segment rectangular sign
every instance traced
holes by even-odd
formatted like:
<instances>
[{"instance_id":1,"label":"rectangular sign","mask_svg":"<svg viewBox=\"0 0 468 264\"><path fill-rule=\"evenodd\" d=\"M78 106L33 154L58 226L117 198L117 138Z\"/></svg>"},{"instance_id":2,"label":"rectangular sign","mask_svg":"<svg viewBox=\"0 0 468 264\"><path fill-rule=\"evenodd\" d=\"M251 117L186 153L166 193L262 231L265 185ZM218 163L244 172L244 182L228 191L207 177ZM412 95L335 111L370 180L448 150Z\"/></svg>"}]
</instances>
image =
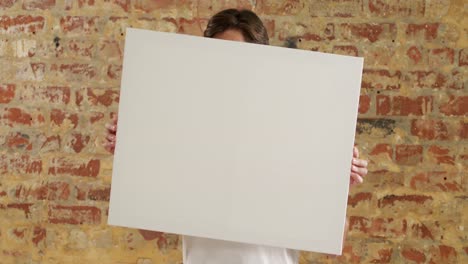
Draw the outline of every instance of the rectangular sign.
<instances>
[{"instance_id":1,"label":"rectangular sign","mask_svg":"<svg viewBox=\"0 0 468 264\"><path fill-rule=\"evenodd\" d=\"M341 254L345 220L351 163L358 109L363 59L359 58L308 51L158 32L129 28L126 35L120 99L117 140L114 163L108 224L194 236L336 254Z\"/></svg>"}]
</instances>

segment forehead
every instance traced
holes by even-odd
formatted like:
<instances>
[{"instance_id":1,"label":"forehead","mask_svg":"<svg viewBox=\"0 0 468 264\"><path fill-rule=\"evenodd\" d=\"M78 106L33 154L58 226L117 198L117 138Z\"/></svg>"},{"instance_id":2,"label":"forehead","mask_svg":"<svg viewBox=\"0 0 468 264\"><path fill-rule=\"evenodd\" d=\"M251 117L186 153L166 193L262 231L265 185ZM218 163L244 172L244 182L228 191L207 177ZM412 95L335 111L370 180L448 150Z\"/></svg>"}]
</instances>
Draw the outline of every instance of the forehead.
<instances>
[{"instance_id":1,"label":"forehead","mask_svg":"<svg viewBox=\"0 0 468 264\"><path fill-rule=\"evenodd\" d=\"M244 36L243 35L241 31L234 29L229 29L227 30L226 30L213 36L213 38L228 40L234 41L245 42Z\"/></svg>"}]
</instances>

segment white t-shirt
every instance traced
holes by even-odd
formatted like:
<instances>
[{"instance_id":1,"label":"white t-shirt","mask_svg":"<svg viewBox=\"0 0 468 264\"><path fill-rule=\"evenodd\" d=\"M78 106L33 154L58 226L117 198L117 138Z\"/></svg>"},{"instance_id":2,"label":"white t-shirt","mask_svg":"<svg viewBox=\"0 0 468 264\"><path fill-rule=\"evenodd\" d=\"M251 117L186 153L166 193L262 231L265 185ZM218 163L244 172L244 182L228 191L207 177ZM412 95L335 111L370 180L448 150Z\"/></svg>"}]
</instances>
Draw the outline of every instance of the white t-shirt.
<instances>
[{"instance_id":1,"label":"white t-shirt","mask_svg":"<svg viewBox=\"0 0 468 264\"><path fill-rule=\"evenodd\" d=\"M184 264L298 264L298 251L282 248L263 246L233 242L218 240L187 236L183 236L183 256Z\"/></svg>"}]
</instances>

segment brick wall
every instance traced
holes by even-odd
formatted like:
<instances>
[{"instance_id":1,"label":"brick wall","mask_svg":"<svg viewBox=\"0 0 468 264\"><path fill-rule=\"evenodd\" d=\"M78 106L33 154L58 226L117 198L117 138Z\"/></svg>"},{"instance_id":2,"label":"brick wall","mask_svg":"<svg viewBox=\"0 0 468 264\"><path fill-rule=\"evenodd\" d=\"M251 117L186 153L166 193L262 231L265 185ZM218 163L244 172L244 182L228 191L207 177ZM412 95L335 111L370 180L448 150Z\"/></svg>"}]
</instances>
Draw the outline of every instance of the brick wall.
<instances>
[{"instance_id":1,"label":"brick wall","mask_svg":"<svg viewBox=\"0 0 468 264\"><path fill-rule=\"evenodd\" d=\"M337 258L311 253L302 254L300 263L468 263L467 221L468 109L467 77L468 55L467 3L463 0L315 0L245 0L239 1L175 0L0 0L0 263L181 263L180 240L177 236L106 226L112 163L112 157L100 145L104 135L104 125L117 110L125 27L130 26L149 29L200 35L210 15L226 7L243 7L255 10L267 25L273 45L365 57L357 138L357 142L364 156L370 160L370 172L365 183L352 190L349 199L350 226L343 256Z\"/></svg>"}]
</instances>

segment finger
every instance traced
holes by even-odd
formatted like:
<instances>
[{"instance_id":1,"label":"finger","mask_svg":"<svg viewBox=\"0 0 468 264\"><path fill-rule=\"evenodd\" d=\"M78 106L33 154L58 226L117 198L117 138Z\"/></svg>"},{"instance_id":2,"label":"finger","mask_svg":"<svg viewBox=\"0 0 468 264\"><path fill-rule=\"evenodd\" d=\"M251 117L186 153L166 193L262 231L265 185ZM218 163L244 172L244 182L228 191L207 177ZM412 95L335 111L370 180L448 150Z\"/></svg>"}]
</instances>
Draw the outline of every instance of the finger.
<instances>
[{"instance_id":1,"label":"finger","mask_svg":"<svg viewBox=\"0 0 468 264\"><path fill-rule=\"evenodd\" d=\"M350 186L353 186L359 184L359 182L358 182L352 178L350 180Z\"/></svg>"},{"instance_id":2,"label":"finger","mask_svg":"<svg viewBox=\"0 0 468 264\"><path fill-rule=\"evenodd\" d=\"M359 158L359 151L357 147L354 147L353 150L353 157L355 158Z\"/></svg>"},{"instance_id":3,"label":"finger","mask_svg":"<svg viewBox=\"0 0 468 264\"><path fill-rule=\"evenodd\" d=\"M115 142L107 142L102 144L105 148L108 147L112 148L115 147Z\"/></svg>"},{"instance_id":4,"label":"finger","mask_svg":"<svg viewBox=\"0 0 468 264\"><path fill-rule=\"evenodd\" d=\"M109 147L105 148L107 151L113 154L114 154L115 150L116 149L112 147Z\"/></svg>"},{"instance_id":5,"label":"finger","mask_svg":"<svg viewBox=\"0 0 468 264\"><path fill-rule=\"evenodd\" d=\"M368 172L367 168L358 167L354 166L352 166L351 170L352 172L357 174L362 177L366 176Z\"/></svg>"},{"instance_id":6,"label":"finger","mask_svg":"<svg viewBox=\"0 0 468 264\"><path fill-rule=\"evenodd\" d=\"M368 162L369 161L365 160L354 158L352 164L353 165L359 167L366 167L368 166Z\"/></svg>"},{"instance_id":7,"label":"finger","mask_svg":"<svg viewBox=\"0 0 468 264\"><path fill-rule=\"evenodd\" d=\"M106 129L110 132L114 134L116 133L117 128L115 124L114 124L109 123L105 124Z\"/></svg>"},{"instance_id":8,"label":"finger","mask_svg":"<svg viewBox=\"0 0 468 264\"><path fill-rule=\"evenodd\" d=\"M106 137L107 140L111 142L115 142L116 140L116 135L110 134L109 133Z\"/></svg>"},{"instance_id":9,"label":"finger","mask_svg":"<svg viewBox=\"0 0 468 264\"><path fill-rule=\"evenodd\" d=\"M351 173L351 178L357 183L361 183L363 182L363 178L359 175L356 173Z\"/></svg>"},{"instance_id":10,"label":"finger","mask_svg":"<svg viewBox=\"0 0 468 264\"><path fill-rule=\"evenodd\" d=\"M113 153L114 153L115 147L115 145L110 143L106 143L105 145L104 143L104 149L105 149L110 152Z\"/></svg>"}]
</instances>

